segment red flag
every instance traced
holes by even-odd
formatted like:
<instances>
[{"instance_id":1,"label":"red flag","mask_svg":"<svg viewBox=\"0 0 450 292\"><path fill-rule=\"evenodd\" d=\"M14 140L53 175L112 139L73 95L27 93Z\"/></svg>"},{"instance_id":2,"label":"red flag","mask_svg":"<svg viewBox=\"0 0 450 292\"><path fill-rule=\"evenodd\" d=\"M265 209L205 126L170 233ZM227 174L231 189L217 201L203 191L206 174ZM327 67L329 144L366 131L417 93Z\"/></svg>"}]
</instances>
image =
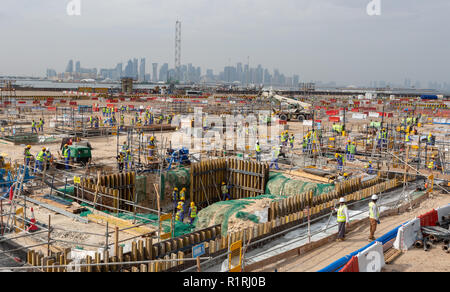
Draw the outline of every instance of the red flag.
<instances>
[{"instance_id":1,"label":"red flag","mask_svg":"<svg viewBox=\"0 0 450 292\"><path fill-rule=\"evenodd\" d=\"M13 197L13 186L11 186L10 189L9 196L9 200L12 201Z\"/></svg>"}]
</instances>

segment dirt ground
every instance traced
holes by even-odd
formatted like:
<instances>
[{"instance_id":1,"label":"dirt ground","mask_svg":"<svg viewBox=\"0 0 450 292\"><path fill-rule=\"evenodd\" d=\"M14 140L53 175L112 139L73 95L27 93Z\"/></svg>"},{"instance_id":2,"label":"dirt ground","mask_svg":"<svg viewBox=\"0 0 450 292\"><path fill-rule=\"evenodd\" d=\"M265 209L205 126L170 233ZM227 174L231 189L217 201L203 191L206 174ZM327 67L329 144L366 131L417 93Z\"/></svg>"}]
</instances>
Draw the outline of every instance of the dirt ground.
<instances>
[{"instance_id":1,"label":"dirt ground","mask_svg":"<svg viewBox=\"0 0 450 292\"><path fill-rule=\"evenodd\" d=\"M312 272L317 271L327 266L333 262L368 244L369 227L368 224L356 229L348 233L344 242L337 243L335 242L330 243L299 257L290 258L276 264L267 266L257 271L264 272L272 272L276 269L280 272ZM450 255L443 252L439 246L427 253L419 249L417 250L413 249L407 252L394 261L394 264L386 266L386 271L406 271L410 272L421 271L427 271L431 272L438 271L450 271ZM420 206L408 212L395 216L381 218L381 225L378 226L375 236L376 238L391 230L401 224L433 209L450 203L450 195L442 194L433 194L430 198L420 204Z\"/></svg>"}]
</instances>

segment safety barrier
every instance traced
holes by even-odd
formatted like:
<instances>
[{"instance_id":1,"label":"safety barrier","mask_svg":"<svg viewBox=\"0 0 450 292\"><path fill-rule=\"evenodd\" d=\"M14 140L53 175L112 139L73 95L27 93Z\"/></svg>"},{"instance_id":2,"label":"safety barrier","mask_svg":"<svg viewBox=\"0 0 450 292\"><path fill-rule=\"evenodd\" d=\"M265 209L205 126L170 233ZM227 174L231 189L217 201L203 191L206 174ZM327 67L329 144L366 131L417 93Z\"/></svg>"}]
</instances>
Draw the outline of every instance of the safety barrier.
<instances>
[{"instance_id":1,"label":"safety barrier","mask_svg":"<svg viewBox=\"0 0 450 292\"><path fill-rule=\"evenodd\" d=\"M373 271L380 271L384 263L383 250L383 245L388 245L394 238L395 240L393 247L400 250L409 248L416 241L417 237L421 235L420 228L422 226L435 226L438 221L438 209L439 211L439 216L448 216L450 213L450 203L449 205L434 209L412 220L408 221L393 229L364 247L352 253L341 258L317 272L329 272L340 271L345 272L357 270L351 266L355 263L349 264L353 257L358 257L358 272ZM383 263L379 262L382 258L383 259Z\"/></svg>"},{"instance_id":2,"label":"safety barrier","mask_svg":"<svg viewBox=\"0 0 450 292\"><path fill-rule=\"evenodd\" d=\"M351 259L339 272L359 272L359 267L358 258L357 256L353 256Z\"/></svg>"}]
</instances>

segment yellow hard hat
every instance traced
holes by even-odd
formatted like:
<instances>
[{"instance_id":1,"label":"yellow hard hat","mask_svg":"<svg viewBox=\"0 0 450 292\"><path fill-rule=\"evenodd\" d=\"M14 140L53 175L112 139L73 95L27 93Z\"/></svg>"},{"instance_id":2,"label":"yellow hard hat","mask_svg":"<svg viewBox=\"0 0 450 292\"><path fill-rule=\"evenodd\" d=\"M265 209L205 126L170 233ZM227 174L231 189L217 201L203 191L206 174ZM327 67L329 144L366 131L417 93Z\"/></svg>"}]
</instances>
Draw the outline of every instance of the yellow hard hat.
<instances>
[{"instance_id":1,"label":"yellow hard hat","mask_svg":"<svg viewBox=\"0 0 450 292\"><path fill-rule=\"evenodd\" d=\"M369 163L372 163L372 161L369 161Z\"/></svg>"},{"instance_id":2,"label":"yellow hard hat","mask_svg":"<svg viewBox=\"0 0 450 292\"><path fill-rule=\"evenodd\" d=\"M335 155L336 159L339 155L337 152Z\"/></svg>"},{"instance_id":3,"label":"yellow hard hat","mask_svg":"<svg viewBox=\"0 0 450 292\"><path fill-rule=\"evenodd\" d=\"M356 144L356 142L352 142L352 144Z\"/></svg>"},{"instance_id":4,"label":"yellow hard hat","mask_svg":"<svg viewBox=\"0 0 450 292\"><path fill-rule=\"evenodd\" d=\"M177 209L182 209L182 207L183 206L179 205L178 204Z\"/></svg>"},{"instance_id":5,"label":"yellow hard hat","mask_svg":"<svg viewBox=\"0 0 450 292\"><path fill-rule=\"evenodd\" d=\"M30 149L31 147L31 145L28 145L25 147Z\"/></svg>"},{"instance_id":6,"label":"yellow hard hat","mask_svg":"<svg viewBox=\"0 0 450 292\"><path fill-rule=\"evenodd\" d=\"M225 182L222 182L222 185L225 185Z\"/></svg>"},{"instance_id":7,"label":"yellow hard hat","mask_svg":"<svg viewBox=\"0 0 450 292\"><path fill-rule=\"evenodd\" d=\"M348 173L345 173L342 175L347 176L348 176Z\"/></svg>"},{"instance_id":8,"label":"yellow hard hat","mask_svg":"<svg viewBox=\"0 0 450 292\"><path fill-rule=\"evenodd\" d=\"M65 144L64 147L68 147L68 144Z\"/></svg>"},{"instance_id":9,"label":"yellow hard hat","mask_svg":"<svg viewBox=\"0 0 450 292\"><path fill-rule=\"evenodd\" d=\"M191 206L195 206L195 203L193 202L190 203Z\"/></svg>"},{"instance_id":10,"label":"yellow hard hat","mask_svg":"<svg viewBox=\"0 0 450 292\"><path fill-rule=\"evenodd\" d=\"M42 150L45 151L46 149L47 148L43 147Z\"/></svg>"},{"instance_id":11,"label":"yellow hard hat","mask_svg":"<svg viewBox=\"0 0 450 292\"><path fill-rule=\"evenodd\" d=\"M184 187L183 186L182 191L186 191L186 188Z\"/></svg>"},{"instance_id":12,"label":"yellow hard hat","mask_svg":"<svg viewBox=\"0 0 450 292\"><path fill-rule=\"evenodd\" d=\"M153 135L150 139L150 140L154 140L155 138Z\"/></svg>"},{"instance_id":13,"label":"yellow hard hat","mask_svg":"<svg viewBox=\"0 0 450 292\"><path fill-rule=\"evenodd\" d=\"M176 187L173 189L176 191L178 191L178 188Z\"/></svg>"},{"instance_id":14,"label":"yellow hard hat","mask_svg":"<svg viewBox=\"0 0 450 292\"><path fill-rule=\"evenodd\" d=\"M127 150L127 153L130 153L130 150Z\"/></svg>"},{"instance_id":15,"label":"yellow hard hat","mask_svg":"<svg viewBox=\"0 0 450 292\"><path fill-rule=\"evenodd\" d=\"M351 140L346 141L349 143L351 143Z\"/></svg>"}]
</instances>

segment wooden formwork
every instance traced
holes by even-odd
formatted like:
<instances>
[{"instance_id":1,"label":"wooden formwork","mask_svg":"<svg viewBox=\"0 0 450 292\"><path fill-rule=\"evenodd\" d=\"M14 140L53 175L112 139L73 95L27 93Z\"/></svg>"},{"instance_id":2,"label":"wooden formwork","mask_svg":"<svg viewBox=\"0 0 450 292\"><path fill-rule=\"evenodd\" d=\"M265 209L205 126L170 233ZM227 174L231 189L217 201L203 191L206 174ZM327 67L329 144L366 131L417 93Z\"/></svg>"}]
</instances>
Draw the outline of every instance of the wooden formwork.
<instances>
[{"instance_id":1,"label":"wooden formwork","mask_svg":"<svg viewBox=\"0 0 450 292\"><path fill-rule=\"evenodd\" d=\"M191 256L192 247L200 243L205 243L206 256L228 248L228 241L223 241L221 237L221 225L216 225L211 227L175 238L160 242L154 243L152 238L144 238L131 242L131 252L123 253L123 247L116 243L114 247L114 255L110 257L109 252L106 252L106 262L113 263L125 263L121 265L102 265L105 261L101 260L100 253L96 252L94 258L87 255L83 262L86 264L99 264L92 266L81 266L80 272L115 272L120 271L143 272L159 272L194 265L196 263L185 263L182 259ZM33 266L48 266L42 270L45 272L65 272L69 269L67 267L59 268L53 266L66 265L72 261L67 258L70 249L63 253L54 253L48 257L33 250L28 251L27 256L27 263ZM139 263L128 263L126 262L153 261L145 264ZM171 260L169 261L158 261L159 260Z\"/></svg>"},{"instance_id":2,"label":"wooden formwork","mask_svg":"<svg viewBox=\"0 0 450 292\"><path fill-rule=\"evenodd\" d=\"M76 190L76 197L94 202L94 206L98 203L102 205L112 207L110 208L100 206L96 209L102 210L123 209L121 210L133 211L133 207L131 202L135 202L135 190L136 174L133 172L129 172L125 173L119 173L101 176L96 179L88 178L81 180L81 184ZM84 190L87 190L91 193L84 192ZM129 201L128 205L124 200ZM103 194L108 196L101 195Z\"/></svg>"},{"instance_id":3,"label":"wooden formwork","mask_svg":"<svg viewBox=\"0 0 450 292\"><path fill-rule=\"evenodd\" d=\"M190 185L190 199L198 204L209 203L221 200L221 187L223 182L231 186L230 191L230 195L232 199L239 199L247 197L254 197L265 193L265 185L267 180L269 169L268 164L242 160L233 158L222 158L216 159L208 160L192 164L190 171L191 178Z\"/></svg>"},{"instance_id":4,"label":"wooden formwork","mask_svg":"<svg viewBox=\"0 0 450 292\"><path fill-rule=\"evenodd\" d=\"M270 204L269 213L269 220L272 220L295 213L299 213L302 218L306 215L305 209L309 207L311 217L319 216L328 211L334 206L334 202L341 197L345 198L347 203L367 198L371 196L400 186L402 183L399 179L395 178L382 183L380 178L376 178L362 183L360 179L355 179L337 184L336 189L331 192L322 194L318 196L313 196L313 192L311 191L293 196Z\"/></svg>"}]
</instances>

